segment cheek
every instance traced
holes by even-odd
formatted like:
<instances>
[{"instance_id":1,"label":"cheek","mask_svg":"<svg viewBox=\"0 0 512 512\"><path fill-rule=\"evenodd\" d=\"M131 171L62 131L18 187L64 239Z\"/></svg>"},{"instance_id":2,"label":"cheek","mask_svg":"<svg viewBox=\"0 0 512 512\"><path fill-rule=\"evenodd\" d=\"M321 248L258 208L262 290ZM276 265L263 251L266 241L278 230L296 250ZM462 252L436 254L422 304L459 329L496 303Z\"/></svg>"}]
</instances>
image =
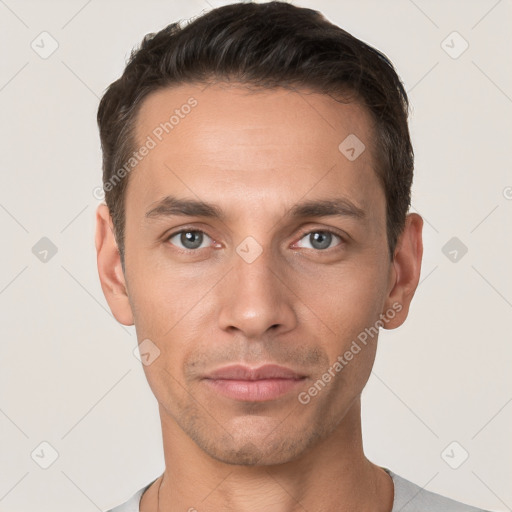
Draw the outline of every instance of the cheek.
<instances>
[{"instance_id":1,"label":"cheek","mask_svg":"<svg viewBox=\"0 0 512 512\"><path fill-rule=\"evenodd\" d=\"M141 335L147 337L151 335L158 339L163 339L173 335L173 331L182 329L184 325L192 326L198 324L189 322L189 316L201 314L202 302L201 298L211 286L209 279L196 270L193 275L189 275L188 269L184 269L178 266L166 264L163 268L160 262L153 262L155 264L132 266L134 279L130 279L130 299L134 306L135 324Z\"/></svg>"},{"instance_id":2,"label":"cheek","mask_svg":"<svg viewBox=\"0 0 512 512\"><path fill-rule=\"evenodd\" d=\"M374 323L378 318L384 304L387 283L385 271L378 262L374 261L368 264L361 262L350 263L336 269L332 268L323 275L316 275L302 281L300 295L306 298L305 302L317 315L334 334L344 339L351 336L356 336L360 331Z\"/></svg>"},{"instance_id":3,"label":"cheek","mask_svg":"<svg viewBox=\"0 0 512 512\"><path fill-rule=\"evenodd\" d=\"M380 303L370 282L358 281L355 286L348 283L337 290L333 288L330 294L326 293L317 305L320 317L329 327L328 334L318 340L323 346L323 351L328 355L329 365L320 369L310 384L314 387L307 389L315 393L315 389L319 389L317 407L335 410L336 415L347 409L352 401L361 393L368 380L375 359L379 329L376 323L380 314ZM323 384L318 381L328 382L323 392Z\"/></svg>"},{"instance_id":4,"label":"cheek","mask_svg":"<svg viewBox=\"0 0 512 512\"><path fill-rule=\"evenodd\" d=\"M180 388L178 382L183 383L183 366L187 358L201 350L205 351L204 343L215 338L215 323L212 293L207 293L218 279L213 275L204 274L196 270L193 274L188 270L169 265L164 268L154 265L150 268L143 268L134 281L130 287L131 300L133 304L135 325L139 343L148 338L158 348L158 358L151 364L143 367L150 385L155 392L155 387Z\"/></svg>"},{"instance_id":5,"label":"cheek","mask_svg":"<svg viewBox=\"0 0 512 512\"><path fill-rule=\"evenodd\" d=\"M317 379L332 377L331 388L335 396L343 397L339 403L340 407L345 406L347 400L354 397L362 390L370 375L375 356L379 329L376 323L379 319L384 303L386 284L384 269L374 261L373 265L351 265L332 275L331 279L322 281L322 286L310 282L308 288L308 304L327 327L325 339L319 338L330 362L330 367L320 370Z\"/></svg>"}]
</instances>

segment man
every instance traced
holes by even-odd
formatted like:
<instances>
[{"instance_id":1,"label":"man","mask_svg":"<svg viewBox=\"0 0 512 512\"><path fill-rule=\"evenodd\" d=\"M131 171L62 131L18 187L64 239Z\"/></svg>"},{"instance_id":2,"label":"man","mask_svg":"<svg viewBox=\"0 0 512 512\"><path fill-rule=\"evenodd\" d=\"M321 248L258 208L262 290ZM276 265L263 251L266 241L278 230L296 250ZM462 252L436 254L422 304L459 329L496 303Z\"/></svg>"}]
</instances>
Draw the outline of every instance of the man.
<instances>
[{"instance_id":1,"label":"man","mask_svg":"<svg viewBox=\"0 0 512 512\"><path fill-rule=\"evenodd\" d=\"M145 38L139 50L134 52L121 78L110 86L99 105L98 117L103 153L103 176L106 204L98 206L96 242L99 274L104 293L115 318L124 325L135 325L145 373L159 405L165 457L165 472L113 511L238 511L426 511L477 511L472 507L429 492L366 459L362 447L360 397L372 369L379 328L394 329L404 322L419 279L422 254L422 217L409 212L414 157L407 124L408 96L387 57L326 20L317 12L279 2L263 4L241 3L214 9L185 26L174 24Z\"/></svg>"}]
</instances>

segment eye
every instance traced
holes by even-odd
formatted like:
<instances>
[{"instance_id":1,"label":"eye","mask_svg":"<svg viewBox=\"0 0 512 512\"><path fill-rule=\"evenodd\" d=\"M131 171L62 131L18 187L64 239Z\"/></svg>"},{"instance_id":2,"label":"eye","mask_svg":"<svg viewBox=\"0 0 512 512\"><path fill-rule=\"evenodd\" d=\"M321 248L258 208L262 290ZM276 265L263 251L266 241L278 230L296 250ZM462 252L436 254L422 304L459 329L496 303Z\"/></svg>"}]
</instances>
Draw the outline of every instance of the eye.
<instances>
[{"instance_id":1,"label":"eye","mask_svg":"<svg viewBox=\"0 0 512 512\"><path fill-rule=\"evenodd\" d=\"M341 242L334 246L340 245L343 240L340 236L331 231L325 230L315 230L307 233L300 240L305 240L311 245L307 246L306 244L305 248L320 250L325 250L330 248L334 238L338 238Z\"/></svg>"},{"instance_id":2,"label":"eye","mask_svg":"<svg viewBox=\"0 0 512 512\"><path fill-rule=\"evenodd\" d=\"M205 237L210 240L213 240L205 233L198 230L184 230L171 234L166 240L179 248L179 249L192 250L203 248L202 246L204 241L205 241ZM177 243L183 244L181 246L177 245ZM211 244L207 244L207 245L203 247L207 247ZM176 241L172 242L174 238Z\"/></svg>"}]
</instances>

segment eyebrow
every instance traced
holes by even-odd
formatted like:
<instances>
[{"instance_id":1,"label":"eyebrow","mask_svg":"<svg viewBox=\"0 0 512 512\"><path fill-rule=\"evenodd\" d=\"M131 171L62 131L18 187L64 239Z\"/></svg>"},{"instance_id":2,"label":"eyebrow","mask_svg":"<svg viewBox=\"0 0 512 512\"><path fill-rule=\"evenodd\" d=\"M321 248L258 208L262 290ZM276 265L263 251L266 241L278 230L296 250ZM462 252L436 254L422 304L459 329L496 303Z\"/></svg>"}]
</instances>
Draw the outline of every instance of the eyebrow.
<instances>
[{"instance_id":1,"label":"eyebrow","mask_svg":"<svg viewBox=\"0 0 512 512\"><path fill-rule=\"evenodd\" d=\"M145 213L145 219L153 219L180 216L215 218L223 221L226 219L226 215L222 209L216 205L209 203L191 199L179 198L169 195L159 201L149 210ZM333 216L350 217L361 219L365 217L365 212L346 198L336 198L334 199L321 199L304 201L295 205L287 212L286 217L296 218Z\"/></svg>"},{"instance_id":2,"label":"eyebrow","mask_svg":"<svg viewBox=\"0 0 512 512\"><path fill-rule=\"evenodd\" d=\"M198 216L212 218L224 219L225 215L221 209L217 206L206 202L189 199L179 198L169 195L157 202L155 206L146 212L145 217L149 219L156 218L163 218L175 216Z\"/></svg>"}]
</instances>

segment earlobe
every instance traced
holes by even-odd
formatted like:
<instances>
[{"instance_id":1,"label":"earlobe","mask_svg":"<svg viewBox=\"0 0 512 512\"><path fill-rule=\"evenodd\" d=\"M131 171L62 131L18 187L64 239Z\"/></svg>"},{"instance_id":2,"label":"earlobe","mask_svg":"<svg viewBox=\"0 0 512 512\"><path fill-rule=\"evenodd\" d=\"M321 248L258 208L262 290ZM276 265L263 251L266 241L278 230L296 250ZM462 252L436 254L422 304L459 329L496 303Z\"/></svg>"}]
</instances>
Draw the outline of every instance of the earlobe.
<instances>
[{"instance_id":1,"label":"earlobe","mask_svg":"<svg viewBox=\"0 0 512 512\"><path fill-rule=\"evenodd\" d=\"M407 216L404 229L398 240L395 251L392 266L390 289L386 302L386 308L394 308L398 313L386 323L385 328L390 329L396 328L403 324L408 314L410 304L418 285L420 275L423 250L422 235L423 220L418 214L412 213Z\"/></svg>"},{"instance_id":2,"label":"earlobe","mask_svg":"<svg viewBox=\"0 0 512 512\"><path fill-rule=\"evenodd\" d=\"M112 220L107 205L103 203L98 206L96 213L96 224L95 243L97 255L97 264L100 281L103 292L111 310L115 318L124 325L133 325L133 315L129 301L126 283L121 263L120 255L114 234Z\"/></svg>"}]
</instances>

